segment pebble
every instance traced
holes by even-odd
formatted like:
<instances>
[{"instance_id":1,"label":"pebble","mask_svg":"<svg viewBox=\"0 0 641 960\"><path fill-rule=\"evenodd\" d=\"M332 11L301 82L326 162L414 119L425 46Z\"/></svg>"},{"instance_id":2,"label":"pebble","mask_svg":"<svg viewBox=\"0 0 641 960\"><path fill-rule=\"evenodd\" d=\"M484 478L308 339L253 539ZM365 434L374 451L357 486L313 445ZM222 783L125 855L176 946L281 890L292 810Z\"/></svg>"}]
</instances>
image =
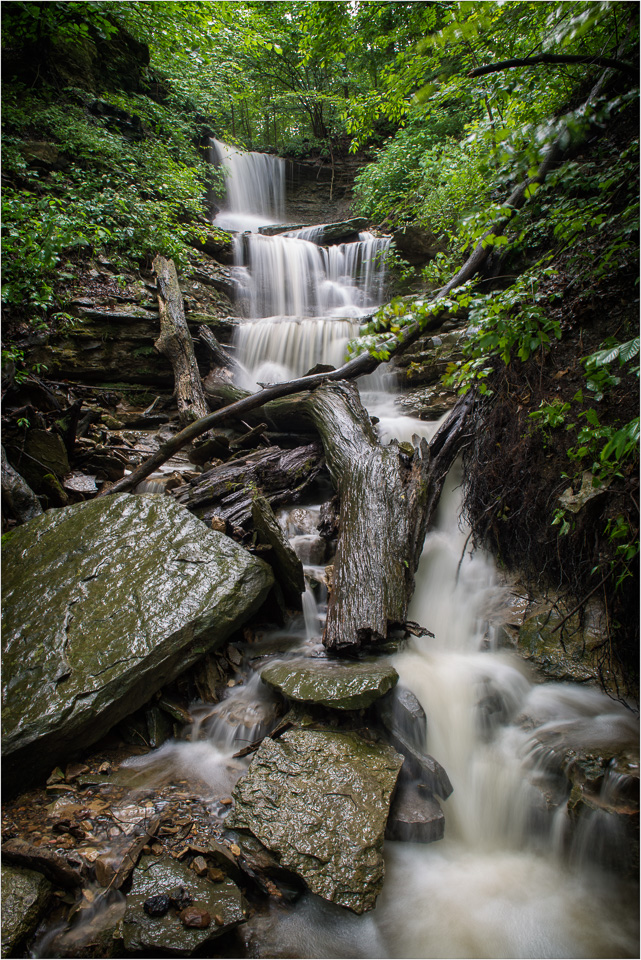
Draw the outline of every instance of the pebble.
<instances>
[{"instance_id":1,"label":"pebble","mask_svg":"<svg viewBox=\"0 0 641 960\"><path fill-rule=\"evenodd\" d=\"M171 900L169 894L161 894L150 897L145 901L143 906L145 913L151 917L160 917L165 915L168 911L171 905Z\"/></svg>"},{"instance_id":2,"label":"pebble","mask_svg":"<svg viewBox=\"0 0 641 960\"><path fill-rule=\"evenodd\" d=\"M211 915L206 911L194 906L190 906L181 911L179 916L184 926L193 928L204 929L210 926L211 922Z\"/></svg>"}]
</instances>

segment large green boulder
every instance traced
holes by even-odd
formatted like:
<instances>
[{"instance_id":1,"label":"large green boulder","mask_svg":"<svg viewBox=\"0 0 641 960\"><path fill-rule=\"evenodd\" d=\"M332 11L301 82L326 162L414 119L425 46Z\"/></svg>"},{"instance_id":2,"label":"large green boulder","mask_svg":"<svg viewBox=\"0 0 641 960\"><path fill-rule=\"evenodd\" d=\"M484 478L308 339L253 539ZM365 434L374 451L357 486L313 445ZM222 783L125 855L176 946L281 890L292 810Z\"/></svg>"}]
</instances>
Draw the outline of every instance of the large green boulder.
<instances>
[{"instance_id":1,"label":"large green boulder","mask_svg":"<svg viewBox=\"0 0 641 960\"><path fill-rule=\"evenodd\" d=\"M210 529L172 499L157 496L120 494L49 511L5 535L2 548L3 660L2 685L3 704L2 725L3 776L5 788L14 789L50 771L53 765L99 739L116 723L148 701L157 690L193 664L206 651L223 643L263 602L274 580L270 568L225 536Z\"/></svg>"},{"instance_id":2,"label":"large green boulder","mask_svg":"<svg viewBox=\"0 0 641 960\"><path fill-rule=\"evenodd\" d=\"M261 673L261 680L291 700L317 704L340 710L354 710L366 708L389 691L399 681L397 672L388 662L377 660L352 662L323 659L299 658L267 666Z\"/></svg>"},{"instance_id":3,"label":"large green boulder","mask_svg":"<svg viewBox=\"0 0 641 960\"><path fill-rule=\"evenodd\" d=\"M275 740L265 739L256 754L245 777L237 783L233 795L235 805L226 823L236 829L247 829L278 857L280 864L302 877L312 892L359 914L374 907L376 898L382 888L384 873L382 847L391 798L403 759L388 745L369 742L350 732L293 728Z\"/></svg>"}]
</instances>

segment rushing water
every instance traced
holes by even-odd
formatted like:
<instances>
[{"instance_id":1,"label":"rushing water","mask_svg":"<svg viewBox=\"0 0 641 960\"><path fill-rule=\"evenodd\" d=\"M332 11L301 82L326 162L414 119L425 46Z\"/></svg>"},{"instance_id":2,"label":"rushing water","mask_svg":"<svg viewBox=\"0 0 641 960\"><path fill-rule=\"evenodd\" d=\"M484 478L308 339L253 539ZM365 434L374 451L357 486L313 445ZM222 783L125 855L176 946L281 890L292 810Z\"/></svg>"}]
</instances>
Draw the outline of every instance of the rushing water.
<instances>
[{"instance_id":1,"label":"rushing water","mask_svg":"<svg viewBox=\"0 0 641 960\"><path fill-rule=\"evenodd\" d=\"M236 338L237 358L246 372L239 385L254 389L257 382L276 382L302 375L316 363L339 365L343 360L347 343L359 334L359 321L371 314L383 301L385 290L385 260L391 239L363 232L355 242L321 246L322 227L316 226L265 237L257 231L261 226L282 222L286 213L284 160L259 153L243 153L217 141L212 141L218 158L226 173L227 202L213 222L222 228L243 231L234 238L234 254L238 304L246 322L239 326Z\"/></svg>"},{"instance_id":2,"label":"rushing water","mask_svg":"<svg viewBox=\"0 0 641 960\"><path fill-rule=\"evenodd\" d=\"M613 768L603 780L603 811L624 780L638 776L638 726L632 714L597 690L586 686L535 682L524 662L497 646L494 625L499 624L506 599L489 556L468 550L467 531L460 525L460 473L455 466L443 494L435 526L426 539L409 616L435 635L414 639L392 659L402 682L418 696L427 716L426 748L445 768L455 789L445 804L445 840L432 844L386 843L386 883L374 912L359 918L310 894L293 906L270 905L242 928L249 955L264 957L493 957L633 957L638 955L638 886L618 878L613 868L625 855L625 837L614 815L594 812L579 829L570 829L564 778L558 774L568 751L618 751L628 759L627 773ZM324 584L325 544L316 533L319 507L284 511L280 519L305 568L308 587L303 599L303 614L286 629L247 645L237 684L220 705L196 705L197 718L188 741L170 743L157 752L133 762L134 771L146 778L192 777L202 783L214 816L224 816L220 802L248 763L232 756L240 747L262 735L272 718L273 700L259 680L260 667L273 656L319 654L327 593ZM353 332L325 314L333 309L331 297L323 301L312 237L268 238L250 235L245 289L255 320L242 327L237 347L252 376L266 363L276 380L332 356ZM397 415L392 397L369 396L382 441L431 435L436 426ZM375 288L358 280L365 253L336 249L335 260L346 258L331 281L373 298L382 295L382 277ZM268 316L284 275L296 287L309 268L306 301L301 290L279 304L280 317ZM249 187L232 201L238 209L269 216L281 201L255 201ZM225 156L237 178L244 162L263 191L262 160L254 167L232 151ZM289 267L283 266L290 243L295 245ZM295 320L286 316L289 310L304 313ZM340 273L349 261L350 279Z\"/></svg>"}]
</instances>

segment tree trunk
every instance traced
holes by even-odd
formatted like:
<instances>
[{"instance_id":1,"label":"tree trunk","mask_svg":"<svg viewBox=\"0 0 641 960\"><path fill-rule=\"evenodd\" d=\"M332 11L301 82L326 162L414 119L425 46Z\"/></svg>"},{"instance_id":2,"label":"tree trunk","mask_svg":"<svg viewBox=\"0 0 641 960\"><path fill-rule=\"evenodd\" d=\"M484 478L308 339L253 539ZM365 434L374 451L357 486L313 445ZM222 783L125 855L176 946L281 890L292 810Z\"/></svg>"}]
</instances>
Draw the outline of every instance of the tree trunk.
<instances>
[{"instance_id":1,"label":"tree trunk","mask_svg":"<svg viewBox=\"0 0 641 960\"><path fill-rule=\"evenodd\" d=\"M338 543L323 642L327 649L337 653L350 653L385 642L391 629L403 626L407 619L407 607L414 589L414 574L421 554L425 532L435 509L446 473L461 445L470 401L460 401L448 420L449 427L431 448L424 439L414 447L393 441L387 446L381 445L354 386L346 382L323 385L308 398L308 405L322 438L328 467L340 498Z\"/></svg>"},{"instance_id":2,"label":"tree trunk","mask_svg":"<svg viewBox=\"0 0 641 960\"><path fill-rule=\"evenodd\" d=\"M207 415L209 411L204 395L200 376L193 349L193 342L186 323L181 292L174 263L159 255L153 261L153 268L157 276L157 295L159 307L161 333L155 344L156 348L169 359L173 367L175 382L175 394L178 406L180 423L184 426Z\"/></svg>"}]
</instances>

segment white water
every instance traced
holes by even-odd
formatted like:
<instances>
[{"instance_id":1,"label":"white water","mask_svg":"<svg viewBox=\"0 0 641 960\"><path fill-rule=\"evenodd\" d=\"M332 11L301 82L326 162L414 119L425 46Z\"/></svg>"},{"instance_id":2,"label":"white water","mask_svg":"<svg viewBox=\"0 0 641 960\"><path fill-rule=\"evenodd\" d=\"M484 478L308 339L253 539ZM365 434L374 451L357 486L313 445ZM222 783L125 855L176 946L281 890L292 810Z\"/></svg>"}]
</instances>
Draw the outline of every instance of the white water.
<instances>
[{"instance_id":1,"label":"white water","mask_svg":"<svg viewBox=\"0 0 641 960\"><path fill-rule=\"evenodd\" d=\"M239 385L253 390L258 382L276 382L302 375L318 362L338 366L344 361L347 343L359 333L359 321L374 312L383 301L385 286L385 261L391 240L363 232L354 243L318 246L321 228L317 225L275 236L265 236L257 232L262 225L281 222L285 215L285 163L280 159L260 153L243 153L218 141L212 141L217 156L226 172L227 208L219 213L213 222L222 228L242 232L233 239L238 305L247 322L239 326L236 338L237 358L246 372Z\"/></svg>"},{"instance_id":2,"label":"white water","mask_svg":"<svg viewBox=\"0 0 641 960\"><path fill-rule=\"evenodd\" d=\"M492 623L498 623L504 599L490 558L466 549L467 531L459 527L459 473L453 470L441 501L437 523L426 539L409 616L436 635L415 639L393 660L403 683L417 695L427 715L427 749L445 768L455 789L445 804L445 840L431 845L386 843L386 882L375 911L360 918L310 895L291 907L272 904L239 930L248 942L248 955L262 957L534 958L547 957L638 957L638 887L618 879L598 862L609 851L616 862L623 838L613 817L605 813L587 818L582 830L572 831L561 791L568 791L564 780L553 773L566 749L621 749L631 757L630 773L638 773L638 725L630 713L597 690L570 684L537 684L517 656L496 649ZM214 814L223 814L215 802L228 793L247 763L231 755L259 733L270 714L270 697L253 672L218 707L202 706L190 742L173 743L134 763L141 776L186 777L202 781ZM264 364L276 365L284 376L325 359L335 344L323 325L339 323L312 316L296 319L271 318L243 326L239 346L252 375ZM318 653L326 596L323 586L309 586L304 597L304 615L287 630L264 638L246 650L258 668L261 656ZM323 561L313 532L319 511L295 509L280 518L306 566L309 583L323 580ZM397 415L390 397L374 408L382 441L431 435L437 426ZM280 238L273 261L276 265L286 242L305 245L295 268L303 286L310 241L299 238ZM285 267L260 272L267 299L281 297L280 285ZM613 771L604 779L603 794L616 789L622 774ZM261 251L275 239L255 238Z\"/></svg>"},{"instance_id":3,"label":"white water","mask_svg":"<svg viewBox=\"0 0 641 960\"><path fill-rule=\"evenodd\" d=\"M504 600L490 559L480 553L461 557L467 534L458 524L460 476L455 468L443 495L436 526L427 536L409 616L431 630L436 637L415 639L393 660L402 682L417 695L427 714L427 749L446 768L455 790L443 806L446 819L445 840L434 844L385 843L386 882L373 914L357 918L310 895L290 909L272 906L268 915L255 918L247 935L262 957L350 957L445 958L638 957L638 886L621 881L594 861L599 847L591 830L574 832L574 844L566 853L569 823L563 802L555 815L547 810L544 791L553 792L555 781L549 767L550 753L565 747L626 750L637 757L638 725L629 712L597 690L570 684L534 684L523 663L513 655L495 649L488 617L495 617ZM622 838L612 816L604 815L610 826L605 835L614 853ZM434 426L414 422L414 432L433 432ZM597 817L592 825L602 830L605 824ZM407 431L407 418L402 419L400 432Z\"/></svg>"}]
</instances>

